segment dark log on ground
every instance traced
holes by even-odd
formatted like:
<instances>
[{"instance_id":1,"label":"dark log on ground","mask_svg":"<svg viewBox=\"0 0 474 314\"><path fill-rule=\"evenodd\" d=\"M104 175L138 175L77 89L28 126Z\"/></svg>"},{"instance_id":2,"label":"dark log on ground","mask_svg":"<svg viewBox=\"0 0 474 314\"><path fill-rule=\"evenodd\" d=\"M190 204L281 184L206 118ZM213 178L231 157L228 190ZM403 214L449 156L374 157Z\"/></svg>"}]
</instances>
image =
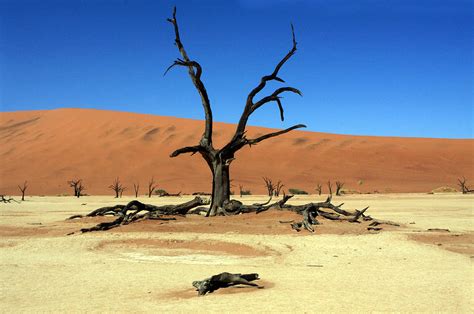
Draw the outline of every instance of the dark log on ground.
<instances>
[{"instance_id":1,"label":"dark log on ground","mask_svg":"<svg viewBox=\"0 0 474 314\"><path fill-rule=\"evenodd\" d=\"M369 216L365 216L364 213L368 210L369 206L361 210L356 210L352 212L341 209L342 204L336 206L331 203L332 197L330 195L325 202L311 203L300 205L290 205L283 203L278 209L293 211L304 216L302 222L295 222L291 224L291 227L298 232L303 228L313 233L315 229L311 226L319 224L319 221L315 218L318 216L331 220L346 221L352 223L360 223L361 218L365 221L372 221L369 227L374 227L381 224L384 224L396 226L400 226L399 224L389 221L377 220ZM324 211L322 208L330 209L334 211L335 213Z\"/></svg>"},{"instance_id":2,"label":"dark log on ground","mask_svg":"<svg viewBox=\"0 0 474 314\"><path fill-rule=\"evenodd\" d=\"M198 295L205 295L206 293L210 293L221 288L226 288L231 286L240 285L255 286L253 287L264 288L250 281L259 280L259 275L255 273L249 274L233 274L226 272L224 272L205 279L201 281L195 281L191 284L196 288L196 291L198 291Z\"/></svg>"},{"instance_id":3,"label":"dark log on ground","mask_svg":"<svg viewBox=\"0 0 474 314\"><path fill-rule=\"evenodd\" d=\"M162 197L169 196L174 197L181 197L181 191L177 193L169 193L165 191L161 193L160 192L159 197Z\"/></svg>"},{"instance_id":4,"label":"dark log on ground","mask_svg":"<svg viewBox=\"0 0 474 314\"><path fill-rule=\"evenodd\" d=\"M86 217L90 217L111 215L117 217L114 221L101 223L91 228L84 228L80 230L82 233L94 231L104 231L139 220L151 219L152 220L173 220L173 218L161 216L183 215L187 214L192 209L198 206L209 204L208 200L197 197L192 200L178 205L170 205L158 206L142 203L136 200L131 201L126 205L117 205L109 207L104 207L97 209L86 215ZM73 215L67 219L75 219L85 217L80 215Z\"/></svg>"},{"instance_id":5,"label":"dark log on ground","mask_svg":"<svg viewBox=\"0 0 474 314\"><path fill-rule=\"evenodd\" d=\"M7 203L11 203L11 201L13 201L17 203L21 203L18 201L17 201L11 197L8 197L8 198L4 195L0 195L0 202Z\"/></svg>"}]
</instances>

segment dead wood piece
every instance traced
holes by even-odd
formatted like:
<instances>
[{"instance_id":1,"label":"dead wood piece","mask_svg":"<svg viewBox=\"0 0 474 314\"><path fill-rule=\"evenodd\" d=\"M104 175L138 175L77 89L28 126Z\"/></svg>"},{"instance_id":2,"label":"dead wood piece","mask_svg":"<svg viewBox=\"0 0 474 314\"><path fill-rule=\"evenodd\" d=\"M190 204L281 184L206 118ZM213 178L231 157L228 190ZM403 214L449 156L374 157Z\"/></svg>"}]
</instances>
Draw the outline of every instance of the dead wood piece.
<instances>
[{"instance_id":1,"label":"dead wood piece","mask_svg":"<svg viewBox=\"0 0 474 314\"><path fill-rule=\"evenodd\" d=\"M427 229L427 231L434 232L450 232L450 230L449 229L437 228L431 228Z\"/></svg>"},{"instance_id":2,"label":"dead wood piece","mask_svg":"<svg viewBox=\"0 0 474 314\"><path fill-rule=\"evenodd\" d=\"M317 209L313 204L309 204L306 209L304 209L301 213L303 216L303 220L300 222L293 223L292 222L291 227L298 232L303 228L311 232L314 232L314 228L311 226L316 225L320 224L319 223L316 218L318 214L318 210Z\"/></svg>"},{"instance_id":3,"label":"dead wood piece","mask_svg":"<svg viewBox=\"0 0 474 314\"><path fill-rule=\"evenodd\" d=\"M383 229L384 228L378 227L368 227L367 230L372 231L379 231Z\"/></svg>"},{"instance_id":4,"label":"dead wood piece","mask_svg":"<svg viewBox=\"0 0 474 314\"><path fill-rule=\"evenodd\" d=\"M131 201L126 205L118 205L110 207L105 207L95 210L87 215L88 217L95 216L103 216L109 214L119 217L111 222L100 223L94 227L81 229L81 232L102 231L108 230L119 226L124 225L140 220L148 219L155 220L174 220L175 218L161 216L174 216L185 215L191 209L201 205L209 204L208 200L197 197L196 196L193 200L177 205L170 205L158 206L142 203L136 200ZM68 219L81 218L80 215L74 215Z\"/></svg>"},{"instance_id":5,"label":"dead wood piece","mask_svg":"<svg viewBox=\"0 0 474 314\"><path fill-rule=\"evenodd\" d=\"M400 225L400 224L390 221L389 221L374 219L373 218L369 216L367 217L370 217L370 220L372 220L372 223L369 224L369 226L377 226L383 224L395 226L399 227Z\"/></svg>"},{"instance_id":6,"label":"dead wood piece","mask_svg":"<svg viewBox=\"0 0 474 314\"><path fill-rule=\"evenodd\" d=\"M0 195L0 202L7 203L11 203L11 201L13 201L17 203L21 203L18 201L17 201L11 197L8 197L8 198L4 195Z\"/></svg>"},{"instance_id":7,"label":"dead wood piece","mask_svg":"<svg viewBox=\"0 0 474 314\"><path fill-rule=\"evenodd\" d=\"M233 215L254 212L258 214L271 208L282 208L287 201L293 196L291 195L285 195L281 200L270 204L272 198L270 195L270 199L264 203L257 203L250 205L245 205L241 202L237 200L224 201L223 207L219 210L226 215Z\"/></svg>"},{"instance_id":8,"label":"dead wood piece","mask_svg":"<svg viewBox=\"0 0 474 314\"><path fill-rule=\"evenodd\" d=\"M201 281L194 281L192 284L200 296L210 293L221 288L226 288L231 286L240 285L254 286L260 288L262 287L254 283L250 281L252 281L260 279L258 273L244 274L235 274L224 272L205 279Z\"/></svg>"}]
</instances>

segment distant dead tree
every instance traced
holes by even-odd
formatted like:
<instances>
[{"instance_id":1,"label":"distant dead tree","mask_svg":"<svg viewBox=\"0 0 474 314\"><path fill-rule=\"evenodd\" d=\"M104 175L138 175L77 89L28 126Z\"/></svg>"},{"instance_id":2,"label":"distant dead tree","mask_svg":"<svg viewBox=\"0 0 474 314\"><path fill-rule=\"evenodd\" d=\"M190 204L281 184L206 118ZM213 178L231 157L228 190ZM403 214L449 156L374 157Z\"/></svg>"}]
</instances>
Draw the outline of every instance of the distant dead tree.
<instances>
[{"instance_id":1,"label":"distant dead tree","mask_svg":"<svg viewBox=\"0 0 474 314\"><path fill-rule=\"evenodd\" d=\"M70 184L68 185L74 189L74 196L76 197L80 197L81 195L82 190L86 189L85 188L82 184L82 179L73 179L71 180L66 183Z\"/></svg>"},{"instance_id":2,"label":"distant dead tree","mask_svg":"<svg viewBox=\"0 0 474 314\"><path fill-rule=\"evenodd\" d=\"M333 185L330 180L327 182L327 183L329 194L330 195L332 196L332 191Z\"/></svg>"},{"instance_id":3,"label":"distant dead tree","mask_svg":"<svg viewBox=\"0 0 474 314\"><path fill-rule=\"evenodd\" d=\"M156 183L155 185L154 177L152 177L148 183L148 197L151 198L153 191L156 189L157 185Z\"/></svg>"},{"instance_id":4,"label":"distant dead tree","mask_svg":"<svg viewBox=\"0 0 474 314\"><path fill-rule=\"evenodd\" d=\"M336 194L337 196L341 196L341 192L343 187L345 183L340 181L336 181Z\"/></svg>"},{"instance_id":5,"label":"distant dead tree","mask_svg":"<svg viewBox=\"0 0 474 314\"><path fill-rule=\"evenodd\" d=\"M274 195L277 197L279 197L280 194L282 189L284 186L280 180L279 180L275 186L274 187Z\"/></svg>"},{"instance_id":6,"label":"distant dead tree","mask_svg":"<svg viewBox=\"0 0 474 314\"><path fill-rule=\"evenodd\" d=\"M82 191L86 190L85 189L85 187L82 183L82 180L77 187L77 192L76 197L79 198L81 196L83 196Z\"/></svg>"},{"instance_id":7,"label":"distant dead tree","mask_svg":"<svg viewBox=\"0 0 474 314\"><path fill-rule=\"evenodd\" d=\"M18 185L18 187L22 194L22 196L21 200L24 201L25 192L28 186L27 184L27 180L26 182L25 180L22 186Z\"/></svg>"},{"instance_id":8,"label":"distant dead tree","mask_svg":"<svg viewBox=\"0 0 474 314\"><path fill-rule=\"evenodd\" d=\"M468 187L466 182L468 181L466 179L463 175L463 177L458 179L458 185L460 186L462 194L474 193L474 190L472 190Z\"/></svg>"},{"instance_id":9,"label":"distant dead tree","mask_svg":"<svg viewBox=\"0 0 474 314\"><path fill-rule=\"evenodd\" d=\"M212 175L212 191L211 206L205 216L226 215L231 214L225 212L224 205L230 202L230 164L235 158L236 152L246 146L255 145L265 140L282 135L296 129L306 127L302 124L298 124L285 129L248 139L246 129L247 123L252 114L269 103L273 103L278 106L281 120L284 120L284 112L281 97L283 93L293 93L302 95L298 89L290 86L279 87L267 95L256 96L266 87L267 83L279 82L285 83L279 75L280 70L287 61L295 54L297 47L293 25L291 25L292 47L288 52L278 63L270 74L262 76L256 86L251 90L246 98L244 108L234 133L229 142L221 148L215 148L213 144L213 115L207 91L201 78L202 74L202 67L197 61L190 58L182 43L176 16L176 8L174 8L172 18L167 19L173 26L175 38L174 42L180 54L180 58L176 59L172 65L164 73L175 67L182 67L186 68L190 78L198 93L204 110L205 120L205 126L204 131L197 145L182 147L171 153L170 157L176 157L182 154L189 153L193 155L199 153L205 161L209 168Z\"/></svg>"},{"instance_id":10,"label":"distant dead tree","mask_svg":"<svg viewBox=\"0 0 474 314\"><path fill-rule=\"evenodd\" d=\"M273 196L275 189L274 183L273 185L271 178L265 177L261 178L264 180L267 191L268 196Z\"/></svg>"},{"instance_id":11,"label":"distant dead tree","mask_svg":"<svg viewBox=\"0 0 474 314\"><path fill-rule=\"evenodd\" d=\"M239 192L241 198L243 196L244 186L243 185L239 185Z\"/></svg>"},{"instance_id":12,"label":"distant dead tree","mask_svg":"<svg viewBox=\"0 0 474 314\"><path fill-rule=\"evenodd\" d=\"M139 186L139 183L133 183L135 195L136 198L138 198L139 188L140 184Z\"/></svg>"},{"instance_id":13,"label":"distant dead tree","mask_svg":"<svg viewBox=\"0 0 474 314\"><path fill-rule=\"evenodd\" d=\"M322 193L322 184L318 183L317 182L317 187L315 188L318 193L318 195L321 195Z\"/></svg>"},{"instance_id":14,"label":"distant dead tree","mask_svg":"<svg viewBox=\"0 0 474 314\"><path fill-rule=\"evenodd\" d=\"M114 181L112 185L109 186L109 188L113 190L115 193L115 198L117 198L122 197L123 191L127 188L123 186L118 177L114 180Z\"/></svg>"}]
</instances>

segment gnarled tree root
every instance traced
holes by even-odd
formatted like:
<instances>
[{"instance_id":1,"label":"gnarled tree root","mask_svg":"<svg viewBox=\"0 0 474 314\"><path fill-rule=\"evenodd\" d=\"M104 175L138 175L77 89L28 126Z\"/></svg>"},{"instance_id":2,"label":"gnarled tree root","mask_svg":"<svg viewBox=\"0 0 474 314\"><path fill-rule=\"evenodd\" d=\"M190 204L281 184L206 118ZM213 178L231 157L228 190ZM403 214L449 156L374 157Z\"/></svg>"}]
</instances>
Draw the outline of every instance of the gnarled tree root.
<instances>
[{"instance_id":1,"label":"gnarled tree root","mask_svg":"<svg viewBox=\"0 0 474 314\"><path fill-rule=\"evenodd\" d=\"M163 216L178 215L182 216L187 214L192 209L198 206L209 204L208 200L196 196L193 200L177 205L170 205L158 206L142 203L136 200L130 202L126 205L117 205L109 207L103 207L93 211L85 216L86 217L104 216L109 215L116 216L117 218L110 222L99 223L98 225L90 228L83 228L80 230L82 233L96 231L105 231L119 226L128 224L135 221L148 219L155 220L173 220L176 218L170 217L161 217ZM67 219L71 219L82 218L82 215L73 215Z\"/></svg>"},{"instance_id":2,"label":"gnarled tree root","mask_svg":"<svg viewBox=\"0 0 474 314\"><path fill-rule=\"evenodd\" d=\"M367 207L361 210L349 211L343 210L342 207L343 203L336 206L331 203L332 198L330 195L325 202L311 203L296 206L283 203L277 208L283 210L290 210L302 215L304 219L300 222L293 222L290 227L299 232L302 228L314 233L314 228L311 226L320 224L316 217L320 216L329 220L346 221L352 223L360 223L360 219L367 221L372 221L368 230L374 230L374 227L383 224L396 226L400 226L399 224L388 221L378 220L366 215L365 214L369 207ZM321 209L330 209L335 212L328 212ZM381 230L380 226L377 230Z\"/></svg>"},{"instance_id":3,"label":"gnarled tree root","mask_svg":"<svg viewBox=\"0 0 474 314\"><path fill-rule=\"evenodd\" d=\"M302 222L290 222L293 229L299 232L304 229L314 233L314 225L320 224L317 218L319 216L329 220L346 221L352 223L360 223L360 220L371 221L367 230L373 230L377 231L382 229L379 225L383 224L397 226L401 226L394 222L375 219L365 215L368 207L361 210L348 211L341 208L342 204L336 206L331 203L331 195L324 202L312 203L301 205L289 205L285 203L294 195L285 195L282 199L271 204L271 197L266 203L258 203L250 205L245 205L241 202L237 200L226 201L219 211L222 215L233 215L256 212L257 214L270 209L285 210L293 211L303 216ZM153 220L175 220L175 217L162 217L165 216L183 216L187 214L205 214L209 209L200 205L208 205L209 201L200 197L196 198L188 202L177 205L171 205L157 206L148 204L144 204L135 200L130 202L126 205L117 205L109 207L103 207L95 210L84 217L90 217L111 215L118 218L110 222L104 222L89 228L84 228L80 230L82 233L94 231L105 231L119 226L128 224L135 221L148 219ZM82 215L75 215L68 218L69 219L82 218ZM330 212L322 209L328 209L334 212Z\"/></svg>"},{"instance_id":4,"label":"gnarled tree root","mask_svg":"<svg viewBox=\"0 0 474 314\"><path fill-rule=\"evenodd\" d=\"M231 286L240 285L244 285L253 286L261 288L262 287L250 281L259 280L259 275L255 273L249 274L233 274L226 272L224 272L205 279L201 281L195 281L191 284L196 288L196 291L198 291L198 295L204 295L207 293L211 293L216 290L222 288L226 288Z\"/></svg>"}]
</instances>

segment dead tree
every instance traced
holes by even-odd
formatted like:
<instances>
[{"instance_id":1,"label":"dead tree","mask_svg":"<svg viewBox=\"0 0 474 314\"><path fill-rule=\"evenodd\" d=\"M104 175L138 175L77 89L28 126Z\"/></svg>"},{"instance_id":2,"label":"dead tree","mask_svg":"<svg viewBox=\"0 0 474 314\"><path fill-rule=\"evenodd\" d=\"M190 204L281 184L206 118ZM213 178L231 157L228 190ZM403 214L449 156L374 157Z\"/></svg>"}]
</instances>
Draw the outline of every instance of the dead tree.
<instances>
[{"instance_id":1,"label":"dead tree","mask_svg":"<svg viewBox=\"0 0 474 314\"><path fill-rule=\"evenodd\" d=\"M74 189L74 196L79 198L81 195L82 190L86 189L85 188L82 184L82 179L73 179L71 180L66 183L70 184L68 185Z\"/></svg>"},{"instance_id":2,"label":"dead tree","mask_svg":"<svg viewBox=\"0 0 474 314\"><path fill-rule=\"evenodd\" d=\"M275 187L273 183L272 184L272 180L266 177L261 178L264 180L268 195L269 196L273 196L275 189Z\"/></svg>"},{"instance_id":3,"label":"dead tree","mask_svg":"<svg viewBox=\"0 0 474 314\"><path fill-rule=\"evenodd\" d=\"M165 73L174 66L182 66L186 67L193 83L200 95L205 114L205 130L198 145L180 148L172 153L170 157L176 157L183 153L200 154L209 166L213 176L212 203L199 197L188 202L177 205L156 206L142 203L136 200L123 205L100 208L91 212L87 216L97 216L112 215L116 217L114 221L100 223L94 227L81 229L82 232L106 230L140 220L147 219L172 220L176 218L164 216L182 216L188 214L202 214L206 212L206 216L225 215L233 215L251 213L259 213L272 209L292 211L303 216L301 222L293 223L292 228L298 231L303 228L314 233L313 225L318 225L317 217L333 220L359 223L363 220L371 221L372 225L389 224L397 225L394 223L377 220L365 215L367 207L361 210L349 211L340 208L343 204L336 206L331 203L331 195L323 202L300 205L291 205L285 204L293 195L284 195L281 200L271 203L272 195L266 203L246 205L237 200L230 200L230 190L229 167L234 158L235 153L246 145L254 145L267 139L281 135L305 126L301 124L279 131L270 133L250 139L245 136L247 122L251 114L264 105L271 102L275 102L280 110L281 119L283 120L283 109L280 99L282 93L287 92L301 94L299 90L292 87L283 87L276 89L273 93L255 101L256 95L263 90L267 83L273 81L284 82L278 75L280 69L296 51L296 41L292 26L293 44L292 48L276 66L272 73L262 77L260 82L249 94L242 114L234 134L230 141L220 149L213 148L212 139L212 130L213 124L211 108L207 92L201 79L202 69L199 63L189 58L181 42L176 17L176 9L174 9L173 18L168 20L174 27L176 45L182 57L174 62ZM124 189L117 178L111 187L116 193L116 198ZM329 190L332 195L332 184L328 181ZM83 217L80 215L74 215L70 219ZM334 212L326 211L322 209L329 209ZM211 203L209 207L198 206L207 205Z\"/></svg>"},{"instance_id":4,"label":"dead tree","mask_svg":"<svg viewBox=\"0 0 474 314\"><path fill-rule=\"evenodd\" d=\"M281 181L278 181L276 185L275 184L274 195L277 197L279 197L280 194L282 189L284 186Z\"/></svg>"},{"instance_id":5,"label":"dead tree","mask_svg":"<svg viewBox=\"0 0 474 314\"><path fill-rule=\"evenodd\" d=\"M83 196L82 191L86 190L85 189L85 187L82 183L82 180L77 187L77 191L76 196L78 198L81 196Z\"/></svg>"},{"instance_id":6,"label":"dead tree","mask_svg":"<svg viewBox=\"0 0 474 314\"><path fill-rule=\"evenodd\" d=\"M136 198L138 198L139 188L139 183L133 183L135 195Z\"/></svg>"},{"instance_id":7,"label":"dead tree","mask_svg":"<svg viewBox=\"0 0 474 314\"><path fill-rule=\"evenodd\" d=\"M322 193L322 185L319 183L318 182L316 189L316 190L318 193L318 195L321 195Z\"/></svg>"},{"instance_id":8,"label":"dead tree","mask_svg":"<svg viewBox=\"0 0 474 314\"><path fill-rule=\"evenodd\" d=\"M341 196L342 189L345 183L344 183L340 181L336 181L336 194L337 196Z\"/></svg>"},{"instance_id":9,"label":"dead tree","mask_svg":"<svg viewBox=\"0 0 474 314\"><path fill-rule=\"evenodd\" d=\"M115 193L115 198L117 198L121 197L123 192L126 188L124 187L123 186L118 177L114 180L114 181L112 185L109 186L109 189L112 189Z\"/></svg>"},{"instance_id":10,"label":"dead tree","mask_svg":"<svg viewBox=\"0 0 474 314\"><path fill-rule=\"evenodd\" d=\"M297 88L287 86L278 88L272 93L257 100L255 99L258 93L264 89L268 82L285 82L278 76L281 68L296 52L297 46L293 26L291 26L292 34L292 48L278 63L271 74L263 76L257 86L251 90L246 99L245 105L233 136L228 143L218 150L213 144L213 116L210 102L207 91L201 78L202 74L202 67L197 61L190 58L181 41L176 13L176 8L174 8L172 18L167 19L173 26L175 37L175 44L181 56L166 70L165 75L172 67L179 66L187 68L190 77L200 97L205 116L205 124L204 131L198 144L193 146L189 146L178 149L171 153L170 157L175 157L185 153L200 154L205 161L211 171L213 180L212 189L212 203L206 216L222 215L224 202L230 200L230 164L235 158L235 153L245 146L255 145L267 139L275 137L306 126L302 124L295 125L283 130L273 132L253 138L246 138L246 128L249 117L257 110L268 103L274 102L279 108L281 120L284 120L284 112L281 100L281 95L286 92L302 95Z\"/></svg>"},{"instance_id":11,"label":"dead tree","mask_svg":"<svg viewBox=\"0 0 474 314\"><path fill-rule=\"evenodd\" d=\"M200 296L210 293L221 288L226 288L231 286L240 285L254 286L255 287L261 288L260 286L250 281L258 280L260 276L256 273L246 274L233 274L225 272L205 279L201 281L194 281L192 284Z\"/></svg>"},{"instance_id":12,"label":"dead tree","mask_svg":"<svg viewBox=\"0 0 474 314\"><path fill-rule=\"evenodd\" d=\"M327 183L329 194L330 195L332 196L332 191L333 185L330 180L327 182Z\"/></svg>"},{"instance_id":13,"label":"dead tree","mask_svg":"<svg viewBox=\"0 0 474 314\"><path fill-rule=\"evenodd\" d=\"M458 185L460 186L462 194L474 193L474 190L472 190L467 186L466 181L467 181L465 177L463 175L463 177L458 179Z\"/></svg>"},{"instance_id":14,"label":"dead tree","mask_svg":"<svg viewBox=\"0 0 474 314\"><path fill-rule=\"evenodd\" d=\"M157 185L155 184L154 177L152 177L148 183L148 197L151 198L153 191L156 189Z\"/></svg>"},{"instance_id":15,"label":"dead tree","mask_svg":"<svg viewBox=\"0 0 474 314\"><path fill-rule=\"evenodd\" d=\"M27 184L27 180L26 182L25 180L22 186L18 185L18 187L21 192L22 196L21 201L24 201L25 192L28 186Z\"/></svg>"}]
</instances>

